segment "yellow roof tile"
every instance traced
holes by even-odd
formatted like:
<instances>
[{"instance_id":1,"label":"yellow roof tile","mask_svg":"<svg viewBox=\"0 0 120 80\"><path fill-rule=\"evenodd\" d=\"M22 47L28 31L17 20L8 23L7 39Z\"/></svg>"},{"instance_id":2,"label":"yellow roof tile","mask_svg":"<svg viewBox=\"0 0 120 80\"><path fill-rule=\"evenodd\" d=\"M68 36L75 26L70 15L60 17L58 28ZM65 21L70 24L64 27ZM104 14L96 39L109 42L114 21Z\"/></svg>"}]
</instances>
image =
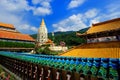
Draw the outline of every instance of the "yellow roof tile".
<instances>
[{"instance_id":1,"label":"yellow roof tile","mask_svg":"<svg viewBox=\"0 0 120 80\"><path fill-rule=\"evenodd\" d=\"M64 52L59 55L59 56L63 56L76 57L83 57L90 58L88 57L95 58L120 58L120 42L116 42L118 41L114 42L110 42L104 43L106 42L100 43L95 43L85 44L72 49L67 51L68 52Z\"/></svg>"},{"instance_id":2,"label":"yellow roof tile","mask_svg":"<svg viewBox=\"0 0 120 80\"><path fill-rule=\"evenodd\" d=\"M89 30L88 29L87 34L90 34L100 32L108 31L113 30L120 29L120 18L116 18L118 19L115 19L103 22L95 24L93 24Z\"/></svg>"}]
</instances>

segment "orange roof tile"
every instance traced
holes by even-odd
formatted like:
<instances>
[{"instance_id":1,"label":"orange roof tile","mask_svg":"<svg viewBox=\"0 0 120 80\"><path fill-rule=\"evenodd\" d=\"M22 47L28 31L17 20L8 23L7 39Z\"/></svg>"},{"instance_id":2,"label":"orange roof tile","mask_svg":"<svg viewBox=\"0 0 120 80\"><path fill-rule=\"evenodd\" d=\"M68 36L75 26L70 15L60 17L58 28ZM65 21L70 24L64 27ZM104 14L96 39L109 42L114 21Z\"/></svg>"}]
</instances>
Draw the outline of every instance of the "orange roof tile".
<instances>
[{"instance_id":1,"label":"orange roof tile","mask_svg":"<svg viewBox=\"0 0 120 80\"><path fill-rule=\"evenodd\" d=\"M48 41L46 43L52 44L54 42L52 40L48 39Z\"/></svg>"},{"instance_id":2,"label":"orange roof tile","mask_svg":"<svg viewBox=\"0 0 120 80\"><path fill-rule=\"evenodd\" d=\"M17 32L13 32L2 30L0 30L0 38L12 39L19 40L34 41L35 41L32 37L26 34L19 33Z\"/></svg>"},{"instance_id":3,"label":"orange roof tile","mask_svg":"<svg viewBox=\"0 0 120 80\"><path fill-rule=\"evenodd\" d=\"M12 28L15 29L14 26L15 25L9 24L8 24L0 22L0 26L8 28Z\"/></svg>"}]
</instances>

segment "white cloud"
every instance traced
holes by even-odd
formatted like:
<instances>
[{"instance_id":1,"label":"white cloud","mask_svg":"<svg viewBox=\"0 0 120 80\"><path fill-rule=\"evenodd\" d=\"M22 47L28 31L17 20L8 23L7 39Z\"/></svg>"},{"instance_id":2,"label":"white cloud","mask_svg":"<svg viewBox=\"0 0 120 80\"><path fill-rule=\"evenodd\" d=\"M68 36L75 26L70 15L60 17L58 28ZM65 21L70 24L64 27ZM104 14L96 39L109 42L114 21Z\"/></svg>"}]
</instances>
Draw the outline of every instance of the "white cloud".
<instances>
[{"instance_id":1,"label":"white cloud","mask_svg":"<svg viewBox=\"0 0 120 80\"><path fill-rule=\"evenodd\" d=\"M0 3L0 8L1 12L2 10L6 11L10 13L16 13L14 14L18 13L22 12L20 13L31 10L32 11L34 15L42 16L51 14L52 12L51 5L50 4L51 0L32 0L32 1L34 5L34 6L29 5L29 2L26 0L1 0Z\"/></svg>"},{"instance_id":2,"label":"white cloud","mask_svg":"<svg viewBox=\"0 0 120 80\"><path fill-rule=\"evenodd\" d=\"M68 6L68 10L69 9L75 8L83 4L86 0L71 0Z\"/></svg>"},{"instance_id":3,"label":"white cloud","mask_svg":"<svg viewBox=\"0 0 120 80\"><path fill-rule=\"evenodd\" d=\"M40 4L42 0L32 0L32 3L35 4Z\"/></svg>"},{"instance_id":4,"label":"white cloud","mask_svg":"<svg viewBox=\"0 0 120 80\"><path fill-rule=\"evenodd\" d=\"M19 24L22 20L22 15L20 18L20 16L9 13L8 14L6 10L5 12L0 12L1 16L0 14L0 22L8 23L16 25L17 24Z\"/></svg>"},{"instance_id":5,"label":"white cloud","mask_svg":"<svg viewBox=\"0 0 120 80\"><path fill-rule=\"evenodd\" d=\"M111 19L120 17L120 11L116 12L113 12L106 14L103 15L104 19Z\"/></svg>"},{"instance_id":6,"label":"white cloud","mask_svg":"<svg viewBox=\"0 0 120 80\"><path fill-rule=\"evenodd\" d=\"M25 10L29 10L29 7L31 6L29 6L27 1L25 0L1 0L0 2L0 6L1 10L2 8L10 12L19 12Z\"/></svg>"},{"instance_id":7,"label":"white cloud","mask_svg":"<svg viewBox=\"0 0 120 80\"><path fill-rule=\"evenodd\" d=\"M28 0L0 0L0 22L2 22L12 24L16 27L17 30L23 33L29 33L27 34L35 33L37 32L37 28L36 27L31 25L28 21L28 20L23 17L28 14L25 13L27 13L31 10L35 16L36 15L42 16L49 15L51 12L51 7L50 2L52 1L48 0L44 0L46 1L41 0L43 2L37 3L35 4L37 5L31 5L33 6L29 5L29 4ZM37 4L40 4L38 7ZM39 1L41 1L39 0L37 0Z\"/></svg>"},{"instance_id":8,"label":"white cloud","mask_svg":"<svg viewBox=\"0 0 120 80\"><path fill-rule=\"evenodd\" d=\"M48 8L52 7L50 6L50 2L45 1L41 3L42 6Z\"/></svg>"},{"instance_id":9,"label":"white cloud","mask_svg":"<svg viewBox=\"0 0 120 80\"><path fill-rule=\"evenodd\" d=\"M37 4L41 4L43 2L51 2L53 0L32 0L32 3L36 5Z\"/></svg>"},{"instance_id":10,"label":"white cloud","mask_svg":"<svg viewBox=\"0 0 120 80\"><path fill-rule=\"evenodd\" d=\"M2 13L2 15L0 15L0 22L9 23L9 24L13 24L17 30L23 33L26 33L27 34L37 33L37 28L33 26L31 26L30 24L27 24L26 22L25 23L23 22L23 19L20 16L14 15L13 14L9 14L9 13ZM6 15L7 15L7 16ZM25 23L26 23L26 24Z\"/></svg>"},{"instance_id":11,"label":"white cloud","mask_svg":"<svg viewBox=\"0 0 120 80\"><path fill-rule=\"evenodd\" d=\"M98 23L98 22L103 22L104 21L120 17L120 6L119 3L120 3L120 0L117 0L113 2L104 7L104 9L103 9L104 11L101 10L101 12L99 12L99 15L96 16L96 17L95 17L91 20L91 25L92 23L96 23L97 22ZM104 13L103 13L104 12Z\"/></svg>"},{"instance_id":12,"label":"white cloud","mask_svg":"<svg viewBox=\"0 0 120 80\"><path fill-rule=\"evenodd\" d=\"M110 17L110 19L120 17L120 3L119 5L120 1L120 0L117 0L108 5L106 7L107 12L106 15L103 16L109 19Z\"/></svg>"},{"instance_id":13,"label":"white cloud","mask_svg":"<svg viewBox=\"0 0 120 80\"><path fill-rule=\"evenodd\" d=\"M35 5L40 5L38 6L33 8L32 11L33 9L33 14L36 15L45 16L46 15L50 15L52 12L51 5L50 4L51 0L32 0L32 3Z\"/></svg>"},{"instance_id":14,"label":"white cloud","mask_svg":"<svg viewBox=\"0 0 120 80\"><path fill-rule=\"evenodd\" d=\"M38 33L38 28L37 28L33 26L34 27L29 28L32 29L30 30L36 33L37 31Z\"/></svg>"},{"instance_id":15,"label":"white cloud","mask_svg":"<svg viewBox=\"0 0 120 80\"><path fill-rule=\"evenodd\" d=\"M98 17L94 18L89 21L89 26L91 26L93 24L99 23L100 22L100 18Z\"/></svg>"},{"instance_id":16,"label":"white cloud","mask_svg":"<svg viewBox=\"0 0 120 80\"><path fill-rule=\"evenodd\" d=\"M23 33L29 34L36 33L37 33L37 28L33 26L32 27L29 23L28 25L27 22L25 20L23 21L22 17L17 15L9 14L11 13L6 13L2 12L1 14L3 15L0 15L0 22L9 23L9 24L13 24L17 30ZM6 15L7 15L7 16L6 17ZM26 23L26 24L25 25L25 23Z\"/></svg>"},{"instance_id":17,"label":"white cloud","mask_svg":"<svg viewBox=\"0 0 120 80\"><path fill-rule=\"evenodd\" d=\"M23 25L19 25L18 28L19 30L25 33L28 33L33 34L31 33L36 33L38 29L35 27L28 24L21 24Z\"/></svg>"},{"instance_id":18,"label":"white cloud","mask_svg":"<svg viewBox=\"0 0 120 80\"><path fill-rule=\"evenodd\" d=\"M43 16L51 14L51 9L43 7L37 7L39 8L35 8L33 12L35 16L36 15L42 15Z\"/></svg>"},{"instance_id":19,"label":"white cloud","mask_svg":"<svg viewBox=\"0 0 120 80\"><path fill-rule=\"evenodd\" d=\"M85 14L85 17L88 18L92 18L96 16L98 14L98 10L96 9L92 9L88 10Z\"/></svg>"},{"instance_id":20,"label":"white cloud","mask_svg":"<svg viewBox=\"0 0 120 80\"><path fill-rule=\"evenodd\" d=\"M68 18L61 21L55 24L53 24L53 26L55 29L55 31L76 31L83 28L87 27L87 25L80 19L82 19L82 15L80 14L76 14L78 15L73 15L69 17Z\"/></svg>"},{"instance_id":21,"label":"white cloud","mask_svg":"<svg viewBox=\"0 0 120 80\"><path fill-rule=\"evenodd\" d=\"M80 13L78 14L74 14L63 20L57 23L52 25L55 29L55 31L77 31L84 28L89 27L91 22L95 22L95 20L91 21L98 13L99 11L95 9L91 9L87 11L86 10L85 14ZM88 26L87 24L86 24L89 19L90 19Z\"/></svg>"},{"instance_id":22,"label":"white cloud","mask_svg":"<svg viewBox=\"0 0 120 80\"><path fill-rule=\"evenodd\" d=\"M105 6L101 9L95 9L97 8L90 9L87 11L83 13L75 14L72 15L67 18L62 20L59 22L52 25L53 26L55 31L68 31L70 30L77 31L83 28L91 26L93 24L97 24L95 23L101 22L112 19L120 17L120 6L119 4L120 0L117 0L117 1L110 3L106 6ZM74 3L75 4L77 5L76 0L72 0L71 3L69 4L69 8L74 8L74 5L70 7L70 4L72 4L73 4L72 1L76 1Z\"/></svg>"},{"instance_id":23,"label":"white cloud","mask_svg":"<svg viewBox=\"0 0 120 80\"><path fill-rule=\"evenodd\" d=\"M120 0L114 0L116 1L112 1L112 3L108 4L106 7L106 8L108 11L109 12L113 12L120 11Z\"/></svg>"}]
</instances>

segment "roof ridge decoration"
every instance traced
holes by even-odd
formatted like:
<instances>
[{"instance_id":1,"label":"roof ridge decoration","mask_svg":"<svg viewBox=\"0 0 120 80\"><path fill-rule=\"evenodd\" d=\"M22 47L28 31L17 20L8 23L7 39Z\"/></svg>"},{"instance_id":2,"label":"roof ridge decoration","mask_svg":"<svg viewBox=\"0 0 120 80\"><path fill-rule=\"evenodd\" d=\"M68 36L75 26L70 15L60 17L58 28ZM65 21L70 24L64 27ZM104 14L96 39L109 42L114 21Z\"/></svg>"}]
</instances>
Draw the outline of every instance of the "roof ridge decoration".
<instances>
[{"instance_id":1,"label":"roof ridge decoration","mask_svg":"<svg viewBox=\"0 0 120 80\"><path fill-rule=\"evenodd\" d=\"M120 20L120 18L116 18L114 19L108 20L101 22L96 23L94 24L93 22L92 27L103 24L111 22L118 21Z\"/></svg>"},{"instance_id":2,"label":"roof ridge decoration","mask_svg":"<svg viewBox=\"0 0 120 80\"><path fill-rule=\"evenodd\" d=\"M102 22L95 24L90 27L90 29L88 29L87 34L95 33L99 32L108 31L119 29L120 29L120 18L115 18L117 19L114 19Z\"/></svg>"},{"instance_id":3,"label":"roof ridge decoration","mask_svg":"<svg viewBox=\"0 0 120 80\"><path fill-rule=\"evenodd\" d=\"M84 34L79 34L79 36L84 36L84 35L97 33L109 31L115 30L119 30L120 28L120 18L114 18L116 19L109 20L95 24L91 25L91 27L85 32L88 34L82 33Z\"/></svg>"}]
</instances>

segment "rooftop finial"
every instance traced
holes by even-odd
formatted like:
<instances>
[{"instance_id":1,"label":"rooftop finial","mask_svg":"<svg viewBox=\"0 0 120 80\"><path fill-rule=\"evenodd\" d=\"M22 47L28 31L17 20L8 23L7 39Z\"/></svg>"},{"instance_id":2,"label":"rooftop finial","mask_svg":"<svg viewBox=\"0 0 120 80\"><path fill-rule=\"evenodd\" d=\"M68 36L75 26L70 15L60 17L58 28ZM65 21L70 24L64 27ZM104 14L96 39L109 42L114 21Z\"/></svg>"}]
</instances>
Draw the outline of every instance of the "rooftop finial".
<instances>
[{"instance_id":1,"label":"rooftop finial","mask_svg":"<svg viewBox=\"0 0 120 80\"><path fill-rule=\"evenodd\" d=\"M44 19L42 18L41 26L44 25L45 25Z\"/></svg>"}]
</instances>

